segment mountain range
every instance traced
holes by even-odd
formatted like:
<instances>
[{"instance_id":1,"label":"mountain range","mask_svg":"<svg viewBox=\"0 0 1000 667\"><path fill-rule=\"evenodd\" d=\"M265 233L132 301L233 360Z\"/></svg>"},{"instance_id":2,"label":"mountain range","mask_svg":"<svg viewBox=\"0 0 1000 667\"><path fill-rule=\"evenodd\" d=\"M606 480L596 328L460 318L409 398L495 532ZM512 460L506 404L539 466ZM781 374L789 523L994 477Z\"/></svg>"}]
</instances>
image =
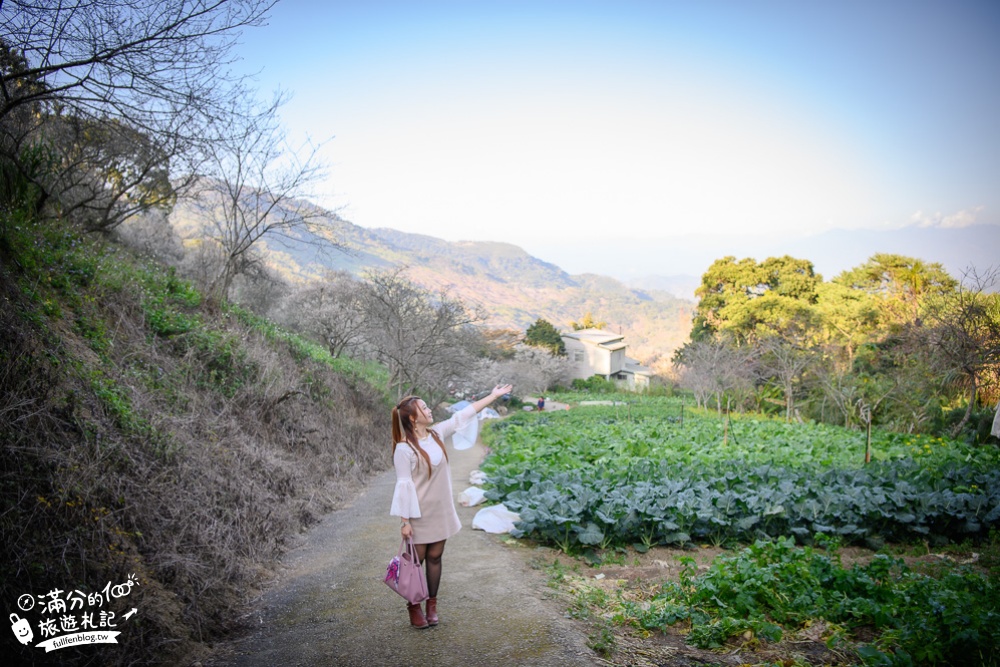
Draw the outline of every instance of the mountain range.
<instances>
[{"instance_id":1,"label":"mountain range","mask_svg":"<svg viewBox=\"0 0 1000 667\"><path fill-rule=\"evenodd\" d=\"M612 277L595 273L572 275L557 266L534 257L515 244L500 242L451 241L384 228L372 229L360 227L331 213L323 212L321 236L340 245L338 250L322 250L308 231L297 230L287 239L261 239L258 246L272 272L292 284L322 279L328 270L343 270L360 277L366 270L406 267L406 276L416 284L435 291L444 290L487 313L487 326L524 330L539 318L546 319L562 331L571 330L570 324L590 313L594 320L605 322L607 329L624 334L629 355L654 368L664 368L674 351L687 339L695 303L664 290L631 287ZM199 218L198 209L181 201L170 215L170 223L182 239L195 239L205 235L205 221Z\"/></svg>"},{"instance_id":2,"label":"mountain range","mask_svg":"<svg viewBox=\"0 0 1000 667\"><path fill-rule=\"evenodd\" d=\"M1000 226L980 225L954 229L912 227L888 231L862 230L834 230L815 235L781 239L747 235L740 237L696 235L638 242L611 236L587 247L568 245L548 254L564 257L570 265L588 269L573 275L554 263L533 256L519 246L508 242L452 241L385 228L363 228L323 209L315 209L322 221L322 237L339 245L337 250L322 250L308 231L298 230L287 239L262 239L259 246L271 271L291 284L321 279L328 270L343 270L360 277L366 270L406 267L406 275L414 282L431 290L443 290L483 309L489 326L522 330L541 317L564 331L588 313L611 330L625 334L630 356L661 370L689 334L699 276L715 259L728 255L760 259L787 254L811 260L826 280L861 263L877 252L897 253L940 263L957 278L971 265L982 271L1000 262ZM206 235L196 207L180 202L171 215L172 226L182 238L191 239ZM696 275L682 271L702 264Z\"/></svg>"}]
</instances>

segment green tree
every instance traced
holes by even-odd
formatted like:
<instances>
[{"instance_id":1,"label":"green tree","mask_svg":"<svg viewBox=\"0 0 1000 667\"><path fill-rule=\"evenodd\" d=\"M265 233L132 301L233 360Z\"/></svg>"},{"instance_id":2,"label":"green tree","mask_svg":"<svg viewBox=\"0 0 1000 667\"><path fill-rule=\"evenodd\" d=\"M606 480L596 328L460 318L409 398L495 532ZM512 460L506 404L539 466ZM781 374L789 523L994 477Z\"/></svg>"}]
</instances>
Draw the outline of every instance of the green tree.
<instances>
[{"instance_id":1,"label":"green tree","mask_svg":"<svg viewBox=\"0 0 1000 667\"><path fill-rule=\"evenodd\" d=\"M740 260L728 256L713 263L703 276L701 284L696 291L699 301L694 317L692 340L702 340L720 332L730 334L738 344L743 344L756 336L793 333L800 336L802 327L808 327L812 321L811 309L817 300L817 288L822 279L815 271L811 262L786 256L767 259L759 263L750 257Z\"/></svg>"},{"instance_id":2,"label":"green tree","mask_svg":"<svg viewBox=\"0 0 1000 667\"><path fill-rule=\"evenodd\" d=\"M536 322L528 327L526 331L524 340L526 344L547 349L553 353L560 356L565 355L565 345L559 332L551 323L546 320L539 318Z\"/></svg>"},{"instance_id":3,"label":"green tree","mask_svg":"<svg viewBox=\"0 0 1000 667\"><path fill-rule=\"evenodd\" d=\"M39 102L29 102L0 117L0 210L8 210L22 207L33 212L39 210L45 202L46 193L39 183L39 175L48 171L53 159L49 151L42 147L32 147L26 139L27 129L33 126L41 111ZM37 75L25 75L29 68L27 61L21 52L11 47L5 38L0 38L0 94L16 99L34 97L44 90L44 85Z\"/></svg>"},{"instance_id":4,"label":"green tree","mask_svg":"<svg viewBox=\"0 0 1000 667\"><path fill-rule=\"evenodd\" d=\"M849 369L852 363L858 347L878 336L880 316L876 297L866 291L850 287L840 282L824 282L817 287L816 315L822 328L816 332L815 343L824 348L833 359Z\"/></svg>"},{"instance_id":5,"label":"green tree","mask_svg":"<svg viewBox=\"0 0 1000 667\"><path fill-rule=\"evenodd\" d=\"M594 320L592 313L589 311L578 321L574 321L570 322L570 326L576 331L593 328L596 329L602 329L607 326L607 322Z\"/></svg>"},{"instance_id":6,"label":"green tree","mask_svg":"<svg viewBox=\"0 0 1000 667\"><path fill-rule=\"evenodd\" d=\"M864 292L874 297L880 316L880 325L897 330L908 324L921 325L930 304L934 299L954 292L959 284L939 263L927 263L922 260L897 254L877 253L860 266L840 274L833 281L847 287Z\"/></svg>"}]
</instances>

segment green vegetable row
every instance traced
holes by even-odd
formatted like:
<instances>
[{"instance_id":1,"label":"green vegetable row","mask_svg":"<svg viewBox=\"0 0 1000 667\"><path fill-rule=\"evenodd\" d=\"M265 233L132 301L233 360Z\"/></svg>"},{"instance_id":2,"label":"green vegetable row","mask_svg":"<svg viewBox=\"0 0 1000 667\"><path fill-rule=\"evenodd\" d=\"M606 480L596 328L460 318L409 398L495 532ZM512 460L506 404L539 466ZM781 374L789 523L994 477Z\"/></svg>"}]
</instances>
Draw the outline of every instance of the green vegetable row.
<instances>
[{"instance_id":1,"label":"green vegetable row","mask_svg":"<svg viewBox=\"0 0 1000 667\"><path fill-rule=\"evenodd\" d=\"M1000 523L1000 468L991 458L991 451L980 452L946 441L935 448L920 444L919 453L905 457L906 440L891 446L902 450L863 466L850 465L835 446L813 439L797 453L793 440L779 447L748 437L738 444L677 445L681 426L603 418L601 433L594 436L594 418L580 410L580 418L571 414L531 419L522 416L497 428L488 439L493 453L483 466L490 480L486 496L521 514L516 534L554 543L566 551L585 546L649 545L731 540L750 541L765 536L835 534L850 542L910 539L931 536L954 540L981 534ZM710 429L708 417L688 418L684 423L696 436ZM786 433L785 424L772 426L763 421L755 427ZM799 432L811 437L808 427L799 427ZM770 457L760 452L778 450Z\"/></svg>"},{"instance_id":2,"label":"green vegetable row","mask_svg":"<svg viewBox=\"0 0 1000 667\"><path fill-rule=\"evenodd\" d=\"M752 540L761 536L808 535L819 532L842 535L847 541L875 538L897 540L929 535L958 539L982 533L1000 522L1000 471L978 471L968 467L941 468L931 473L914 462L882 462L861 469L761 467L749 468L734 461L729 465L668 467L645 461L628 475L617 479L583 470L546 474L535 470L506 474L492 472L487 498L500 501L521 516L515 536L526 535L554 543L568 551L578 546L677 544L698 541ZM975 488L971 491L954 492L961 483Z\"/></svg>"}]
</instances>

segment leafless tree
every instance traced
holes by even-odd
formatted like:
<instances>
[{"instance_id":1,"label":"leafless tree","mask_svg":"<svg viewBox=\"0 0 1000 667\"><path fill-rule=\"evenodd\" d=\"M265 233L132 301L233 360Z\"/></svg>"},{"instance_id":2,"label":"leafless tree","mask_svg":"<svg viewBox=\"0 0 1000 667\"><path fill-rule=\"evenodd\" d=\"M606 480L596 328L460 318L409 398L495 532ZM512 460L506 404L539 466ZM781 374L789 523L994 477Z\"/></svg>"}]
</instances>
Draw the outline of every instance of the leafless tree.
<instances>
[{"instance_id":1,"label":"leafless tree","mask_svg":"<svg viewBox=\"0 0 1000 667\"><path fill-rule=\"evenodd\" d=\"M221 120L232 108L233 101L248 98L246 79L231 74L232 48L242 29L262 24L274 0L5 0L0 3L0 148L5 166L40 188L42 201L57 203L59 213L82 219L90 229L108 230L139 209L169 205L178 182L167 175L192 174L199 156L193 145L209 122ZM50 153L46 168L36 170L37 162L23 158L41 146Z\"/></svg>"},{"instance_id":2,"label":"leafless tree","mask_svg":"<svg viewBox=\"0 0 1000 667\"><path fill-rule=\"evenodd\" d=\"M968 391L968 406L963 417L954 429L955 436L964 428L970 417L980 392L986 387L996 393L1000 379L1000 294L991 291L1000 276L1000 269L990 269L982 274L970 267L954 291L944 296L931 311L933 325L929 336L945 373Z\"/></svg>"},{"instance_id":3,"label":"leafless tree","mask_svg":"<svg viewBox=\"0 0 1000 667\"><path fill-rule=\"evenodd\" d=\"M476 389L504 382L514 384L516 395L522 395L544 392L558 385L568 385L571 379L572 363L569 358L554 354L543 348L521 344L516 347L513 358L505 359L485 359L481 361L470 381L470 386Z\"/></svg>"},{"instance_id":4,"label":"leafless tree","mask_svg":"<svg viewBox=\"0 0 1000 667\"><path fill-rule=\"evenodd\" d=\"M223 271L226 259L224 250L217 242L210 238L197 238L190 241L183 249L183 255L178 264L178 268L181 274L192 281L201 293L208 294L217 278Z\"/></svg>"},{"instance_id":5,"label":"leafless tree","mask_svg":"<svg viewBox=\"0 0 1000 667\"><path fill-rule=\"evenodd\" d=\"M53 153L52 168L39 180L60 215L92 231L105 231L115 228L127 219L139 213L153 209L168 210L175 202L175 193L187 183L187 179L171 181L169 173L170 160L181 152L178 135L169 133L161 134L156 139L125 122L110 119L99 122L65 114L49 117L42 131L47 146Z\"/></svg>"},{"instance_id":6,"label":"leafless tree","mask_svg":"<svg viewBox=\"0 0 1000 667\"><path fill-rule=\"evenodd\" d=\"M858 415L860 391L858 384L859 380L855 374L849 368L845 368L834 359L818 356L812 370L817 385L822 394L824 402L830 401L843 418L843 424L844 428L850 428L854 419L861 419Z\"/></svg>"},{"instance_id":7,"label":"leafless tree","mask_svg":"<svg viewBox=\"0 0 1000 667\"><path fill-rule=\"evenodd\" d=\"M782 337L772 336L757 341L756 346L759 351L758 367L762 376L768 379L781 388L785 401L786 420L790 421L794 412L795 392L799 382L805 372L815 360L815 354Z\"/></svg>"},{"instance_id":8,"label":"leafless tree","mask_svg":"<svg viewBox=\"0 0 1000 667\"><path fill-rule=\"evenodd\" d=\"M242 29L261 24L275 0L5 0L0 6L0 26L6 44L24 56L25 67L4 72L0 78L0 119L26 104L53 103L88 118L128 119L149 132L160 128L162 119L171 118L181 109L195 105L211 115L220 115L225 108L220 93L239 90L242 81L231 74L232 48Z\"/></svg>"},{"instance_id":9,"label":"leafless tree","mask_svg":"<svg viewBox=\"0 0 1000 667\"><path fill-rule=\"evenodd\" d=\"M115 229L114 235L124 243L141 252L171 266L177 267L185 258L186 252L182 240L168 221L168 212L152 209L131 217L124 223Z\"/></svg>"},{"instance_id":10,"label":"leafless tree","mask_svg":"<svg viewBox=\"0 0 1000 667\"><path fill-rule=\"evenodd\" d=\"M727 394L740 396L748 392L752 386L754 375L754 350L747 345L737 346L730 341L720 338L714 338L706 340L693 341L684 346L683 353L674 364L679 368L680 382L681 386L692 391L698 404L707 407L707 399L714 396L718 412L722 412L723 397Z\"/></svg>"},{"instance_id":11,"label":"leafless tree","mask_svg":"<svg viewBox=\"0 0 1000 667\"><path fill-rule=\"evenodd\" d=\"M400 397L419 388L430 398L442 397L474 368L476 362L475 353L482 345L476 325L484 320L481 313L445 292L434 293L415 284L404 276L404 268L370 273L366 276L364 345L375 359L383 363L389 370L389 388Z\"/></svg>"},{"instance_id":12,"label":"leafless tree","mask_svg":"<svg viewBox=\"0 0 1000 667\"><path fill-rule=\"evenodd\" d=\"M483 328L482 333L484 344L482 355L487 358L499 360L508 360L514 358L516 351L523 340L523 331L511 328Z\"/></svg>"},{"instance_id":13,"label":"leafless tree","mask_svg":"<svg viewBox=\"0 0 1000 667\"><path fill-rule=\"evenodd\" d=\"M367 287L347 272L330 272L321 280L299 289L289 299L279 318L292 328L325 342L331 355L338 357L362 342L366 327L365 298Z\"/></svg>"},{"instance_id":14,"label":"leafless tree","mask_svg":"<svg viewBox=\"0 0 1000 667\"><path fill-rule=\"evenodd\" d=\"M278 110L287 98L279 94L267 105L240 101L227 115L225 124L217 124L201 145L206 159L202 169L202 176L192 191L195 203L209 222L209 235L222 248L225 258L223 269L216 279L212 291L223 300L227 298L233 278L246 270L255 259L251 249L265 237L276 242L302 243L324 247L339 247L326 228L331 220L330 213L308 202L309 188L324 175L324 166L318 159L319 146L308 143L299 147L290 146L278 118Z\"/></svg>"}]
</instances>

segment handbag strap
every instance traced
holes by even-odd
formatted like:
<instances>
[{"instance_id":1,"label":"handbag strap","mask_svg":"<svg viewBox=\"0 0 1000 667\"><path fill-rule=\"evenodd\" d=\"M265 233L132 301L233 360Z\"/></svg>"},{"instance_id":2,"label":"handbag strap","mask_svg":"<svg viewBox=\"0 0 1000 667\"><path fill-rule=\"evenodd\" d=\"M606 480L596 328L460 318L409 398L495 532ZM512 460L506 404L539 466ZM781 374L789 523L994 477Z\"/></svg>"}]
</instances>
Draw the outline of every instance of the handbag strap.
<instances>
[{"instance_id":1,"label":"handbag strap","mask_svg":"<svg viewBox=\"0 0 1000 667\"><path fill-rule=\"evenodd\" d=\"M399 555L401 556L405 547L407 552L411 557L411 561L418 566L422 565L416 549L412 541L412 538L404 538L401 543Z\"/></svg>"}]
</instances>

